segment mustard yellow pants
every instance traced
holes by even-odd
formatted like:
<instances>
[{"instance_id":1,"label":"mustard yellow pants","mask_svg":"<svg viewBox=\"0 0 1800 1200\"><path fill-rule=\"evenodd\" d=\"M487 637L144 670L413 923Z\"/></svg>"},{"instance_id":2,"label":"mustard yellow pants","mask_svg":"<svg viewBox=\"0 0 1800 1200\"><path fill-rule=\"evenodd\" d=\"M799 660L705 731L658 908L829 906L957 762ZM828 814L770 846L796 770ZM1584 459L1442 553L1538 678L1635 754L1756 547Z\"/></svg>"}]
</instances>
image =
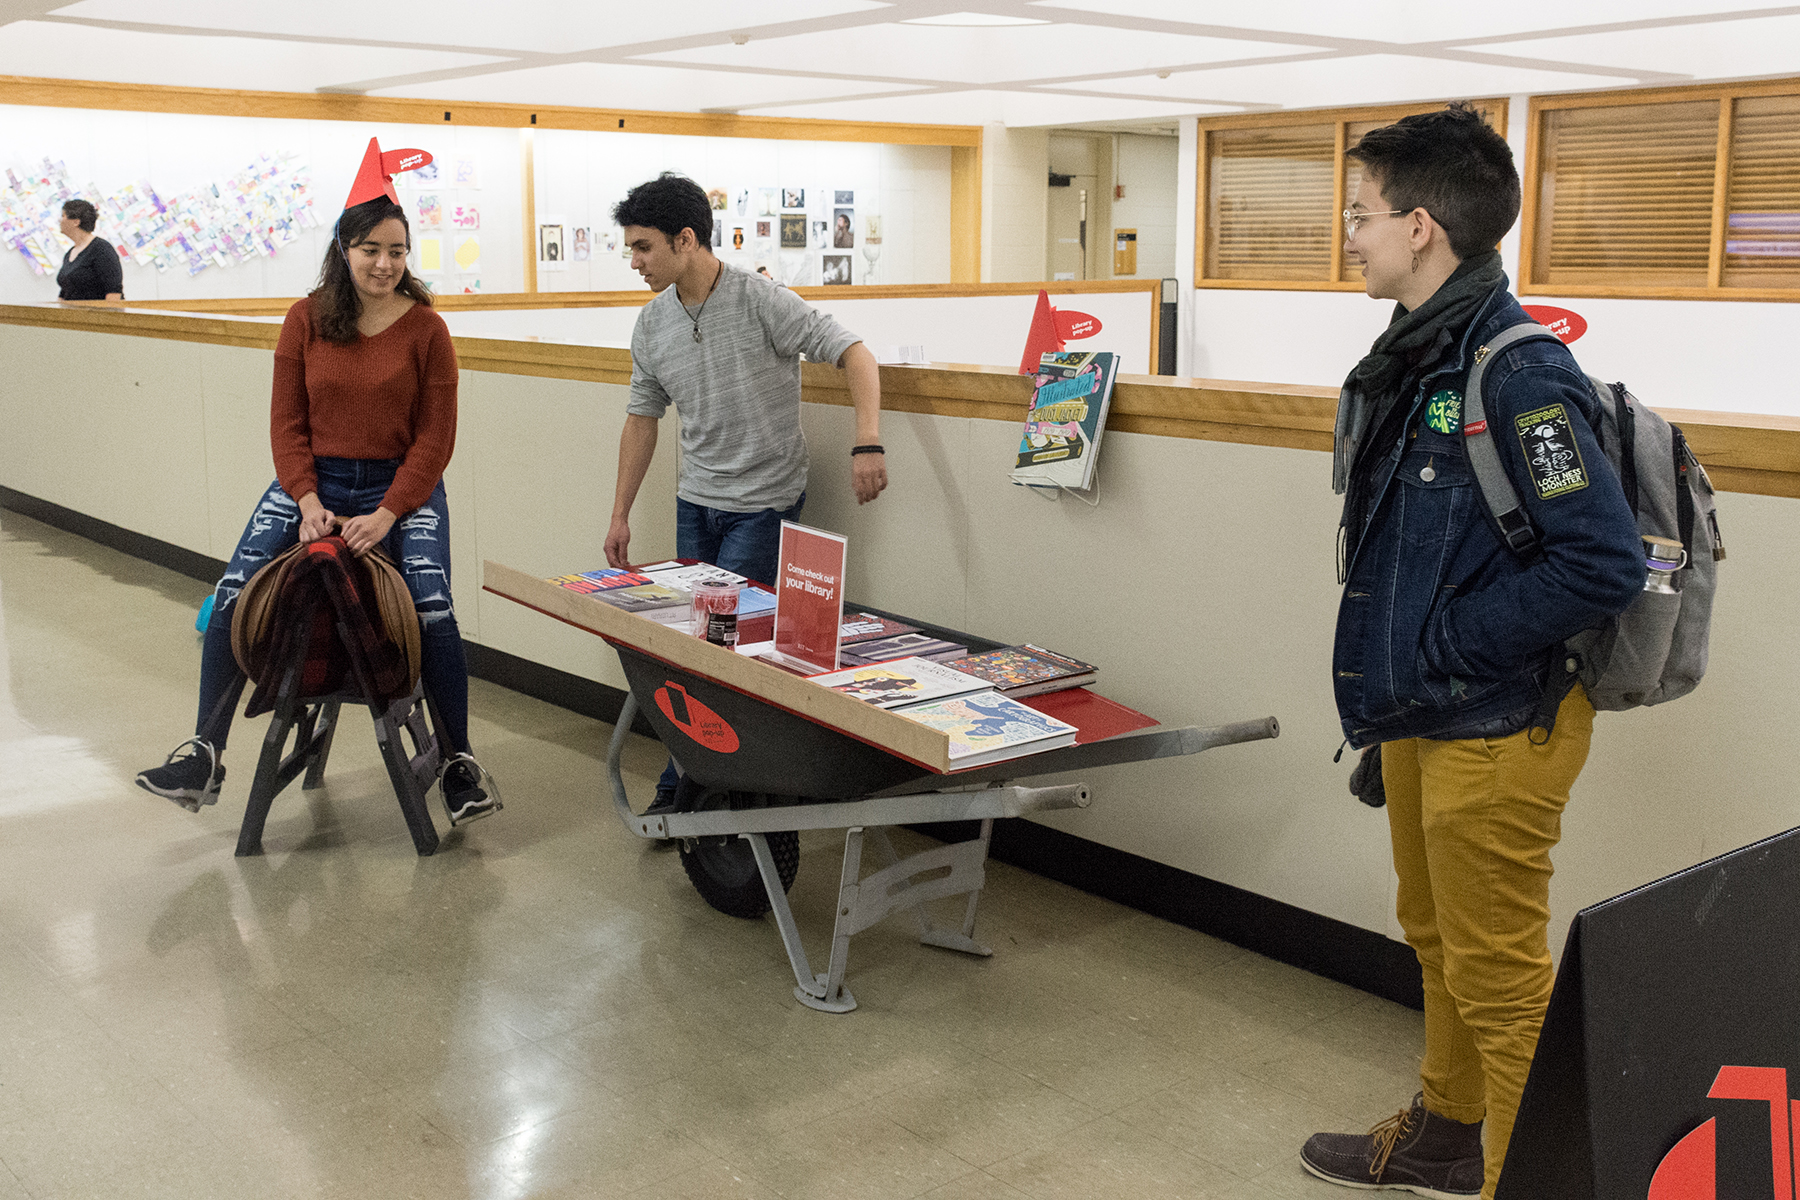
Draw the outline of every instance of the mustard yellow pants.
<instances>
[{"instance_id":1,"label":"mustard yellow pants","mask_svg":"<svg viewBox=\"0 0 1800 1200\"><path fill-rule=\"evenodd\" d=\"M1383 744L1382 765L1398 889L1397 918L1422 967L1427 1043L1420 1073L1426 1108L1462 1123L1485 1119L1485 1200L1492 1200L1555 977L1548 945L1550 853L1560 840L1561 814L1589 751L1594 711L1579 684L1563 702L1548 742L1533 746L1528 730L1502 739L1437 740L1407 739Z\"/></svg>"}]
</instances>

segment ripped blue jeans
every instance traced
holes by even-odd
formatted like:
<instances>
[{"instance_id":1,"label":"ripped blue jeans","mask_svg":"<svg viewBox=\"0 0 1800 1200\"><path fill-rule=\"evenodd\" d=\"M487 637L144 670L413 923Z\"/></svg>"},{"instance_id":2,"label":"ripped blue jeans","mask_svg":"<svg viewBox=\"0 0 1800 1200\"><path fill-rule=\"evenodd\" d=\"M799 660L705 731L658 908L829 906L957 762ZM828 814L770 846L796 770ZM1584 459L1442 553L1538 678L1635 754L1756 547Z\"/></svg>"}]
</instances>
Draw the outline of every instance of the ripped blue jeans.
<instances>
[{"instance_id":1,"label":"ripped blue jeans","mask_svg":"<svg viewBox=\"0 0 1800 1200\"><path fill-rule=\"evenodd\" d=\"M445 727L443 731L454 752L467 752L467 669L450 590L450 554L448 506L441 479L424 504L398 519L383 543L406 581L422 624L422 676ZM197 733L222 752L244 679L230 650L230 625L239 592L256 570L298 542L300 522L299 504L276 483L261 497L217 586L203 652ZM314 459L318 497L326 509L342 519L373 513L380 505L400 465L400 460L365 460L319 457Z\"/></svg>"}]
</instances>

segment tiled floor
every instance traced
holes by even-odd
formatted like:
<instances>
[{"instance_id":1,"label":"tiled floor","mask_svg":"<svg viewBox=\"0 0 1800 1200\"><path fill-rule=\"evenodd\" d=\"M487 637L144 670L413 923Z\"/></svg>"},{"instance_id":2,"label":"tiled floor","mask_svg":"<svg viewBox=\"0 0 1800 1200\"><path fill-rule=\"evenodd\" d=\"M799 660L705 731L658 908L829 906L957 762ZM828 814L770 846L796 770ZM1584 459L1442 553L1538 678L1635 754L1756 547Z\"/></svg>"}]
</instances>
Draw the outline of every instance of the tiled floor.
<instances>
[{"instance_id":1,"label":"tiled floor","mask_svg":"<svg viewBox=\"0 0 1800 1200\"><path fill-rule=\"evenodd\" d=\"M996 863L978 931L998 952L986 961L920 947L893 921L857 938L850 965L860 1010L838 1017L799 1007L773 925L721 916L698 899L672 855L629 837L602 798L603 725L475 681L472 736L505 788L506 812L447 837L435 858L416 859L370 737L354 715L338 740L326 788L279 798L260 859L231 855L262 722L239 723L222 804L193 816L130 785L191 728L199 651L191 623L204 586L9 513L0 519L0 1200L76 1197L663 1197L1208 1198L1244 1200L1348 1195L1302 1173L1295 1150L1313 1129L1367 1127L1411 1097L1423 1030L1417 1013ZM817 944L834 902L838 834L806 835L793 905ZM642 741L628 755L640 797L662 756Z\"/></svg>"}]
</instances>

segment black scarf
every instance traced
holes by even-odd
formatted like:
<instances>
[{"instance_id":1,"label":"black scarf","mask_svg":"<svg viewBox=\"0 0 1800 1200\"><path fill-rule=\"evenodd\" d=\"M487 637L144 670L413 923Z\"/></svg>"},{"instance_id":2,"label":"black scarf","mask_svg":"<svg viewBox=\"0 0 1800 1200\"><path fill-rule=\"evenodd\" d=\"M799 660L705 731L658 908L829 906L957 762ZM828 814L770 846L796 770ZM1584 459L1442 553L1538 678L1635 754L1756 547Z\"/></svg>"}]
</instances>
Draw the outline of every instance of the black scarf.
<instances>
[{"instance_id":1,"label":"black scarf","mask_svg":"<svg viewBox=\"0 0 1800 1200\"><path fill-rule=\"evenodd\" d=\"M1340 577L1347 567L1345 535L1365 519L1367 473L1356 470L1362 449L1406 399L1410 389L1402 386L1417 370L1462 336L1477 309L1505 278L1500 253L1492 251L1464 260L1432 296L1412 312L1397 304L1392 320L1343 383L1334 431L1333 488L1346 498L1340 533Z\"/></svg>"}]
</instances>

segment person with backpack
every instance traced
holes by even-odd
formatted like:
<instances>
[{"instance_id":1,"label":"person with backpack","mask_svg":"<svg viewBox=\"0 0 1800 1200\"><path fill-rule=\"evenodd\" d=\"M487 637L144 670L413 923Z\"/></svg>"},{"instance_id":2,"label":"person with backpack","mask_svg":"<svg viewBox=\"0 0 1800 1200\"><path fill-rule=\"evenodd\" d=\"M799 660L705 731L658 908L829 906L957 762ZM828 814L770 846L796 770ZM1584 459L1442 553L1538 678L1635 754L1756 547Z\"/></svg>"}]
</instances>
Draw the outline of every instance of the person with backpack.
<instances>
[{"instance_id":1,"label":"person with backpack","mask_svg":"<svg viewBox=\"0 0 1800 1200\"><path fill-rule=\"evenodd\" d=\"M1420 1089L1410 1106L1365 1134L1315 1134L1301 1150L1310 1173L1351 1187L1492 1199L1554 980L1548 944L1550 853L1560 839L1560 816L1588 753L1594 710L1576 677L1564 640L1623 612L1645 588L1645 557L1635 518L1594 433L1600 403L1564 345L1527 339L1490 355L1489 341L1530 319L1512 296L1495 247L1519 215L1521 186L1509 146L1469 105L1457 104L1368 132L1349 154L1362 164L1362 178L1344 218L1346 259L1360 264L1369 296L1396 301L1393 319L1343 385L1334 438L1333 488L1344 496L1339 555L1341 595L1332 679L1344 733L1353 748L1379 745L1402 929L1422 968L1426 1034ZM1489 431L1535 536L1535 550L1524 556L1503 540L1479 490L1466 442ZM1463 397L1476 363L1483 363L1484 426L1464 423Z\"/></svg>"}]
</instances>

